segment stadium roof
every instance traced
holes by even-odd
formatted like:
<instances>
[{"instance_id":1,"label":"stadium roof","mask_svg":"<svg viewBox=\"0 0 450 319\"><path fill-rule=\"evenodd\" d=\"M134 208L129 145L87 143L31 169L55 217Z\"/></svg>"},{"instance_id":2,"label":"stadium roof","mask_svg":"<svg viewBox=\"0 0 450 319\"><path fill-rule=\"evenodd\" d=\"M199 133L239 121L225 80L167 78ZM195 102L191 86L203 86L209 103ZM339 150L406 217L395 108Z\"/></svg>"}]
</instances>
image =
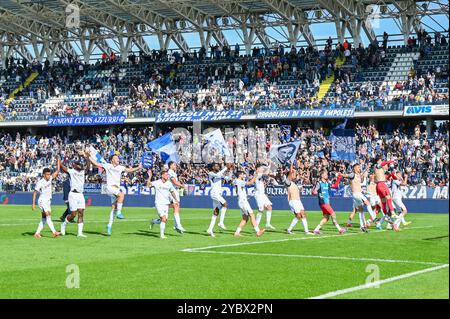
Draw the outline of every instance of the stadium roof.
<instances>
[{"instance_id":1,"label":"stadium roof","mask_svg":"<svg viewBox=\"0 0 450 319\"><path fill-rule=\"evenodd\" d=\"M355 43L373 40L381 32L373 25L388 19L395 22L398 32L406 38L413 32L422 27L435 31L448 31L448 1L380 0L77 0L0 0L0 48L1 60L13 54L18 54L30 60L36 58L40 60L47 58L51 60L68 53L90 59L94 53L115 51L126 57L128 52L140 50L148 53L154 48L170 49L175 47L185 52L192 50L194 42L206 47L212 43L241 43L248 53L255 44L269 47L278 42L294 45L320 44L312 27L316 24L327 24L328 33L341 41L348 37ZM199 41L192 41L193 33ZM436 18L442 16L445 23Z\"/></svg>"}]
</instances>

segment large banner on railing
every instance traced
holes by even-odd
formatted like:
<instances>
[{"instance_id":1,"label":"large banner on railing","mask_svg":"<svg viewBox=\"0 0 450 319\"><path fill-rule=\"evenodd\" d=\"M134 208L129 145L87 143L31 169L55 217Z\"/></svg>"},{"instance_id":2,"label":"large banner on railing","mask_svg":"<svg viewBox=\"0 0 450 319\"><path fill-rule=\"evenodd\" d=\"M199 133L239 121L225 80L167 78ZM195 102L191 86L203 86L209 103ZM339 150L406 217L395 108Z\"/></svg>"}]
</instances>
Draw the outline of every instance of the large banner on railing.
<instances>
[{"instance_id":1,"label":"large banner on railing","mask_svg":"<svg viewBox=\"0 0 450 319\"><path fill-rule=\"evenodd\" d=\"M85 126L104 125L123 124L126 119L126 115L106 115L104 116L84 116L62 117L52 117L48 118L47 126Z\"/></svg>"},{"instance_id":2,"label":"large banner on railing","mask_svg":"<svg viewBox=\"0 0 450 319\"><path fill-rule=\"evenodd\" d=\"M403 116L407 117L422 116L428 115L441 116L448 116L449 114L449 105L419 105L417 106L405 106L404 109Z\"/></svg>"},{"instance_id":3,"label":"large banner on railing","mask_svg":"<svg viewBox=\"0 0 450 319\"><path fill-rule=\"evenodd\" d=\"M326 109L313 109L291 110L282 110L266 111L262 111L258 112L256 118L259 119L288 119L315 118L350 118L354 117L355 109L353 108L348 108L332 109L328 108Z\"/></svg>"},{"instance_id":4,"label":"large banner on railing","mask_svg":"<svg viewBox=\"0 0 450 319\"><path fill-rule=\"evenodd\" d=\"M156 118L156 123L173 122L183 122L206 121L211 121L232 120L236 120L240 119L243 115L243 111L200 111L198 112L183 112L163 113L159 113Z\"/></svg>"},{"instance_id":5,"label":"large banner on railing","mask_svg":"<svg viewBox=\"0 0 450 319\"><path fill-rule=\"evenodd\" d=\"M448 187L446 186L433 188L425 186L406 186L401 188L404 198L413 199L448 199ZM121 189L125 194L132 195L154 195L154 190L142 185L134 185L132 186L122 185ZM182 195L189 196L210 196L210 185L188 185L188 190ZM287 189L283 186L270 186L266 188L266 192L269 197L287 197ZM331 197L338 197L351 198L352 196L349 185L340 185L339 189L331 189ZM225 185L223 188L223 196L237 196L236 188L230 185ZM306 185L301 188L301 196L312 196L312 191L313 187L310 185ZM86 193L104 193L104 187L90 187L89 189L85 188ZM254 196L254 187L248 187L247 192L249 196Z\"/></svg>"}]
</instances>

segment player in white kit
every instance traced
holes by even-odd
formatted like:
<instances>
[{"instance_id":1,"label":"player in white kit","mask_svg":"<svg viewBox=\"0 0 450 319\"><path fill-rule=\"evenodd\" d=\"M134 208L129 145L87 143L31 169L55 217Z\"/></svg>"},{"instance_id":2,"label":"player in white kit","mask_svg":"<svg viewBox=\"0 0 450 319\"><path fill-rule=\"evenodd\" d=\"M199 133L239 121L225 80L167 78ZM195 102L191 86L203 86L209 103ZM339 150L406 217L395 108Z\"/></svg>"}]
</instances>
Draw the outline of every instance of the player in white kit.
<instances>
[{"instance_id":1,"label":"player in white kit","mask_svg":"<svg viewBox=\"0 0 450 319\"><path fill-rule=\"evenodd\" d=\"M411 224L411 222L406 222L405 217L408 213L407 209L403 201L403 194L401 190L401 186L407 186L407 180L408 176L405 174L403 177L401 172L396 172L397 179L393 179L391 182L391 190L393 202L396 211L400 213L396 222L396 224L402 223L403 227Z\"/></svg>"},{"instance_id":2,"label":"player in white kit","mask_svg":"<svg viewBox=\"0 0 450 319\"><path fill-rule=\"evenodd\" d=\"M242 214L242 219L234 235L237 237L241 237L241 232L247 223L250 217L250 219L253 227L256 233L256 236L259 237L263 235L265 231L265 229L260 230L254 214L252 209L248 201L246 186L253 185L256 179L257 175L256 175L250 180L246 182L245 179L245 173L241 171L237 173L237 179L233 182L237 189L238 199L238 204Z\"/></svg>"},{"instance_id":3,"label":"player in white kit","mask_svg":"<svg viewBox=\"0 0 450 319\"><path fill-rule=\"evenodd\" d=\"M41 220L38 225L38 227L34 235L34 237L38 239L42 237L41 233L46 223L52 232L53 237L57 237L61 234L55 230L51 217L51 210L52 188L52 181L56 178L59 173L60 168L58 164L57 170L53 174L49 168L44 168L42 178L38 181L36 185L33 193L32 204L32 210L35 211L36 207L36 197L38 192L40 193L38 201L38 205L41 210Z\"/></svg>"},{"instance_id":4,"label":"player in white kit","mask_svg":"<svg viewBox=\"0 0 450 319\"><path fill-rule=\"evenodd\" d=\"M290 169L284 181L285 187L287 188L288 202L294 217L290 225L286 230L287 234L293 234L293 229L301 219L303 225L305 234L308 235L314 235L309 231L306 213L303 205L300 198L300 189L296 183L297 173L294 168L293 164L291 161Z\"/></svg>"},{"instance_id":5,"label":"player in white kit","mask_svg":"<svg viewBox=\"0 0 450 319\"><path fill-rule=\"evenodd\" d=\"M177 190L176 195L171 205L173 209L174 219L174 224L175 222L174 228L177 232L181 233L185 232L185 230L182 225L181 223L180 214L180 198L179 193ZM184 188L182 189L187 189L187 186L182 184L179 180L176 172L177 170L177 163L176 163L172 161L168 163L169 171L168 169L169 178L172 184L174 185L175 189Z\"/></svg>"},{"instance_id":6,"label":"player in white kit","mask_svg":"<svg viewBox=\"0 0 450 319\"><path fill-rule=\"evenodd\" d=\"M261 221L264 210L266 211L266 229L276 230L274 229L276 228L271 225L272 209L272 203L266 194L266 189L264 180L264 176L269 176L269 167L262 164L258 164L256 168L255 177L255 198L258 208L258 212L256 218L257 223L259 227Z\"/></svg>"},{"instance_id":7,"label":"player in white kit","mask_svg":"<svg viewBox=\"0 0 450 319\"><path fill-rule=\"evenodd\" d=\"M226 200L222 196L222 181L225 177L224 175L227 170L231 169L232 164L228 164L226 167L221 170L219 164L216 163L212 165L212 168L208 175L211 186L210 196L213 202L213 214L210 225L207 231L208 234L213 237L215 236L213 230L220 210L219 228L226 230L226 228L224 224L224 220L227 209L227 204Z\"/></svg>"},{"instance_id":8,"label":"player in white kit","mask_svg":"<svg viewBox=\"0 0 450 319\"><path fill-rule=\"evenodd\" d=\"M152 171L150 169L148 172L149 177L147 185L149 187L155 187L155 205L160 222L160 239L166 239L165 233L165 229L168 217L169 206L170 206L172 202L176 202L176 190L172 184L169 179L169 175L167 170L163 170L161 173L161 179L151 182L152 175Z\"/></svg>"},{"instance_id":9,"label":"player in white kit","mask_svg":"<svg viewBox=\"0 0 450 319\"><path fill-rule=\"evenodd\" d=\"M77 237L85 238L86 236L83 234L84 222L85 200L84 195L84 187L86 172L90 170L89 154L86 152L80 152L79 155L84 157L84 161L80 158L73 163L73 168L69 168L63 165L59 158L58 161L62 171L68 174L70 179L70 191L68 196L70 215L67 216L61 225L61 234L65 236L67 224L74 220L74 219L78 214L77 223L78 230Z\"/></svg>"},{"instance_id":10,"label":"player in white kit","mask_svg":"<svg viewBox=\"0 0 450 319\"><path fill-rule=\"evenodd\" d=\"M353 202L353 209L359 212L360 228L362 232L367 232L367 227L371 225L366 222L364 211L364 208L366 208L372 220L375 220L376 216L368 200L363 193L363 184L365 184L366 173L361 170L360 164L354 164L352 169L352 173L348 174L339 174L343 177L349 180L352 194Z\"/></svg>"},{"instance_id":11,"label":"player in white kit","mask_svg":"<svg viewBox=\"0 0 450 319\"><path fill-rule=\"evenodd\" d=\"M378 214L381 210L381 200L376 191L376 184L374 180L375 179L374 174L370 174L368 183L363 191L363 193L369 202L376 217ZM370 224L375 222L377 229L382 230L382 226L379 222L380 219L377 216L374 220L372 217L368 221Z\"/></svg>"},{"instance_id":12,"label":"player in white kit","mask_svg":"<svg viewBox=\"0 0 450 319\"><path fill-rule=\"evenodd\" d=\"M112 232L112 226L116 215L118 219L123 219L122 210L125 195L120 189L121 181L121 177L123 172L129 173L133 173L138 171L142 169L142 165L132 168L130 168L120 165L120 160L118 154L113 154L110 159L111 163L100 163L95 160L91 155L90 160L92 164L96 166L104 169L106 173L106 194L111 197L111 206L112 208L110 213L109 222L107 226L107 235L110 236Z\"/></svg>"}]
</instances>

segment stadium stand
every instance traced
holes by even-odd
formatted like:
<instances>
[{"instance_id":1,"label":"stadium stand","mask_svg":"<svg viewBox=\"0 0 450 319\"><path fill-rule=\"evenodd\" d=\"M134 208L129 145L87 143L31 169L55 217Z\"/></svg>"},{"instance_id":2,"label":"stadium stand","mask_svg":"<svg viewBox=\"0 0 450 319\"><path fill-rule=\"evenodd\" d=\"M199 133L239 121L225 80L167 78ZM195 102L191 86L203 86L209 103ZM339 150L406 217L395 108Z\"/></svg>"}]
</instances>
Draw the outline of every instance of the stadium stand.
<instances>
[{"instance_id":1,"label":"stadium stand","mask_svg":"<svg viewBox=\"0 0 450 319\"><path fill-rule=\"evenodd\" d=\"M408 45L387 47L387 43L380 46L377 40L366 48L353 48L349 42L333 44L332 40L320 51L311 47L287 49L281 46L272 51L253 50L252 56L237 56L231 53L218 55L213 51L209 57L205 55L154 52L150 55L130 56L125 64L116 58L99 61L93 65L87 65L71 57L66 58L51 65L48 61L42 65L35 62L28 66L23 66L11 60L8 68L2 72L0 83L3 105L0 109L0 119L8 121L45 119L49 116L94 115L123 113L130 117L149 117L161 112L240 109L249 114L259 110L316 108L321 107L337 108L350 106L360 110L374 111L381 110L401 110L405 105L436 104L448 104L448 42L443 35L434 41ZM23 83L32 71L39 71L39 76L10 103L6 103L8 94Z\"/></svg>"}]
</instances>

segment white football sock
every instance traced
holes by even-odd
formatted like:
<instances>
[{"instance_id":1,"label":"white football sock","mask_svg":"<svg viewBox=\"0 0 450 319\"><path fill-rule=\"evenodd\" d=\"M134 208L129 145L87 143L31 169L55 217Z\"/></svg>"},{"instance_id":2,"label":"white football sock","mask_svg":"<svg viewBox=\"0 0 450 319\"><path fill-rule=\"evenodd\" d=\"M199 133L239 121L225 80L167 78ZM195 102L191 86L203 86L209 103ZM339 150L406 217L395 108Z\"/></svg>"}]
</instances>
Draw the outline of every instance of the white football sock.
<instances>
[{"instance_id":1,"label":"white football sock","mask_svg":"<svg viewBox=\"0 0 450 319\"><path fill-rule=\"evenodd\" d=\"M51 217L52 216L47 216L46 219L48 225L52 233L55 233L56 231L53 224Z\"/></svg>"},{"instance_id":2,"label":"white football sock","mask_svg":"<svg viewBox=\"0 0 450 319\"><path fill-rule=\"evenodd\" d=\"M259 225L260 225L261 220L262 218L263 212L258 212L256 216L256 224Z\"/></svg>"},{"instance_id":3,"label":"white football sock","mask_svg":"<svg viewBox=\"0 0 450 319\"><path fill-rule=\"evenodd\" d=\"M335 216L330 217L332 218L332 221L335 226L339 232L341 229L341 227L339 225Z\"/></svg>"},{"instance_id":4,"label":"white football sock","mask_svg":"<svg viewBox=\"0 0 450 319\"><path fill-rule=\"evenodd\" d=\"M257 226L255 226L254 229L257 234L260 230L261 229Z\"/></svg>"},{"instance_id":5,"label":"white football sock","mask_svg":"<svg viewBox=\"0 0 450 319\"><path fill-rule=\"evenodd\" d=\"M118 215L121 214L122 206L123 208L123 203L117 203L117 213Z\"/></svg>"},{"instance_id":6,"label":"white football sock","mask_svg":"<svg viewBox=\"0 0 450 319\"><path fill-rule=\"evenodd\" d=\"M341 229L341 228L337 222L335 223L334 224L338 231L342 230Z\"/></svg>"},{"instance_id":7,"label":"white football sock","mask_svg":"<svg viewBox=\"0 0 450 319\"><path fill-rule=\"evenodd\" d=\"M78 223L78 235L82 235L83 233L83 231L84 223Z\"/></svg>"},{"instance_id":8,"label":"white football sock","mask_svg":"<svg viewBox=\"0 0 450 319\"><path fill-rule=\"evenodd\" d=\"M222 207L220 214L220 217L219 224L223 225L224 223L225 216L227 211L227 208L226 207Z\"/></svg>"},{"instance_id":9,"label":"white football sock","mask_svg":"<svg viewBox=\"0 0 450 319\"><path fill-rule=\"evenodd\" d=\"M314 231L320 231L321 227L320 223L315 229Z\"/></svg>"},{"instance_id":10,"label":"white football sock","mask_svg":"<svg viewBox=\"0 0 450 319\"><path fill-rule=\"evenodd\" d=\"M289 231L293 231L292 230L296 225L298 222L298 220L296 216L292 221L288 229Z\"/></svg>"},{"instance_id":11,"label":"white football sock","mask_svg":"<svg viewBox=\"0 0 450 319\"><path fill-rule=\"evenodd\" d=\"M271 223L272 211L266 211L266 225L271 225Z\"/></svg>"},{"instance_id":12,"label":"white football sock","mask_svg":"<svg viewBox=\"0 0 450 319\"><path fill-rule=\"evenodd\" d=\"M370 205L370 204L366 206L366 208L368 212L369 213L372 220L375 220L376 219L376 215L374 211Z\"/></svg>"},{"instance_id":13,"label":"white football sock","mask_svg":"<svg viewBox=\"0 0 450 319\"><path fill-rule=\"evenodd\" d=\"M174 220L175 226L176 228L181 227L182 227L180 219L180 215L178 214L174 214Z\"/></svg>"},{"instance_id":14,"label":"white football sock","mask_svg":"<svg viewBox=\"0 0 450 319\"><path fill-rule=\"evenodd\" d=\"M208 232L212 232L216 223L217 217L217 215L213 215L211 219L211 221L210 225L208 229Z\"/></svg>"},{"instance_id":15,"label":"white football sock","mask_svg":"<svg viewBox=\"0 0 450 319\"><path fill-rule=\"evenodd\" d=\"M165 232L166 224L166 223L161 221L160 226L160 236L163 237Z\"/></svg>"},{"instance_id":16,"label":"white football sock","mask_svg":"<svg viewBox=\"0 0 450 319\"><path fill-rule=\"evenodd\" d=\"M304 230L307 234L309 231L307 219L305 216L303 219L302 217L302 222L304 229Z\"/></svg>"},{"instance_id":17,"label":"white football sock","mask_svg":"<svg viewBox=\"0 0 450 319\"><path fill-rule=\"evenodd\" d=\"M406 221L404 216L401 217L401 222L404 224L406 224Z\"/></svg>"},{"instance_id":18,"label":"white football sock","mask_svg":"<svg viewBox=\"0 0 450 319\"><path fill-rule=\"evenodd\" d=\"M399 226L402 221L403 217L404 219L404 215L402 212L399 217L400 218L398 218L395 220L394 225Z\"/></svg>"},{"instance_id":19,"label":"white football sock","mask_svg":"<svg viewBox=\"0 0 450 319\"><path fill-rule=\"evenodd\" d=\"M44 227L46 222L46 218L41 218L41 221L39 222L38 227L36 231L37 234L40 234Z\"/></svg>"},{"instance_id":20,"label":"white football sock","mask_svg":"<svg viewBox=\"0 0 450 319\"><path fill-rule=\"evenodd\" d=\"M68 225L68 221L67 216L64 221L61 225L61 233L65 234L67 223Z\"/></svg>"},{"instance_id":21,"label":"white football sock","mask_svg":"<svg viewBox=\"0 0 450 319\"><path fill-rule=\"evenodd\" d=\"M116 210L114 209L112 209L110 213L108 227L112 227L116 213Z\"/></svg>"},{"instance_id":22,"label":"white football sock","mask_svg":"<svg viewBox=\"0 0 450 319\"><path fill-rule=\"evenodd\" d=\"M360 213L359 212L360 226L361 227L366 227L366 222L364 212Z\"/></svg>"},{"instance_id":23,"label":"white football sock","mask_svg":"<svg viewBox=\"0 0 450 319\"><path fill-rule=\"evenodd\" d=\"M242 230L241 226L240 228L239 226L236 230L236 234L240 234Z\"/></svg>"}]
</instances>

